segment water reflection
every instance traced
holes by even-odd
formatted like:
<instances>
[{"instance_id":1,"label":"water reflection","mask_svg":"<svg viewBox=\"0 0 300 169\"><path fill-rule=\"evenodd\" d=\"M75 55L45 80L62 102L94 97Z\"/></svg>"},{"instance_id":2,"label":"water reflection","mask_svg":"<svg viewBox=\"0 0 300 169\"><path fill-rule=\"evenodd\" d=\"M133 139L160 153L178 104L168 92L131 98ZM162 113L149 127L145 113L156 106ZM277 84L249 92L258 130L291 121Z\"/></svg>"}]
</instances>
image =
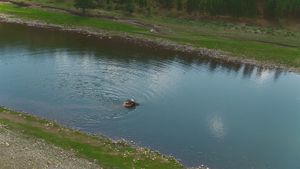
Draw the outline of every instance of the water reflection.
<instances>
[{"instance_id":1,"label":"water reflection","mask_svg":"<svg viewBox=\"0 0 300 169\"><path fill-rule=\"evenodd\" d=\"M210 59L205 57L200 57L200 59L194 58L192 63L198 66L201 65L202 67L205 66L207 67L209 72L211 73L222 72L233 73L237 75L241 72L242 72L243 78L247 79L251 78L255 73L255 79L260 79L260 81L263 81L272 78L274 79L274 81L278 80L282 74L286 74L288 72L282 69L268 68L262 67L258 67L254 65L246 64L235 63L219 60ZM185 62L185 58L180 58L183 59ZM191 62L191 59L188 61Z\"/></svg>"},{"instance_id":2,"label":"water reflection","mask_svg":"<svg viewBox=\"0 0 300 169\"><path fill-rule=\"evenodd\" d=\"M213 136L217 138L218 140L222 140L225 136L226 134L225 129L224 122L221 116L222 115L216 114L214 115L213 115L209 121L209 128Z\"/></svg>"},{"instance_id":3,"label":"water reflection","mask_svg":"<svg viewBox=\"0 0 300 169\"><path fill-rule=\"evenodd\" d=\"M85 99L93 99L97 106L91 105L87 108L86 105L81 109L87 112L102 110L101 118L110 119L129 114L118 107L121 101L130 97L138 98L141 103L158 98L163 98L171 93L176 94L176 87L180 85L185 74L196 69L203 71L208 71L212 76L215 74L226 73L231 76L240 77L247 79L254 78L257 84L261 84L272 78L276 81L287 72L279 69L268 69L246 64L242 64L213 59L205 57L184 56L184 54L174 52L166 50L147 48L140 48L117 39L107 40L102 40L80 36L69 33L48 31L16 25L1 25L0 34L0 51L2 56L0 59L1 63L13 62L13 56L20 62L24 62L31 57L35 58L34 62L38 64L43 64L55 73L48 76L48 72L41 77L41 81L37 81L35 85L41 84L49 89L58 91L63 90L66 96L56 96L58 100L67 96L69 100L78 101L78 98ZM218 128L218 118L214 118L212 130ZM19 51L17 55L11 55L11 51ZM42 59L51 60L51 65ZM53 85L45 84L48 81L52 81ZM71 111L73 104L67 106ZM119 46L118 50L115 50L114 46ZM43 37L47 37L46 41Z\"/></svg>"},{"instance_id":4,"label":"water reflection","mask_svg":"<svg viewBox=\"0 0 300 169\"><path fill-rule=\"evenodd\" d=\"M88 69L90 65L89 62L94 61L91 57L95 59L100 56L108 61L108 64L113 64L110 66L119 66L122 64L114 64L121 61L130 64L134 64L134 62L144 62L144 66L153 65L153 59L158 59L159 61L154 64L159 69L163 69L171 62L177 62L188 66L195 65L195 67L201 67L206 66L208 70L212 73L219 71L238 74L241 70L244 78L250 78L255 71L256 73L256 77L261 80L261 76L265 76L267 71L274 72L274 80L278 79L284 71L277 69L256 68L255 66L247 64L242 64L220 60L213 59L205 57L182 56L183 54L179 53L175 53L171 51L151 48L151 46L146 48L141 48L125 42L119 39L105 40L101 40L91 37L87 38L84 35L80 36L69 33L51 31L51 30L46 31L18 25L19 26L5 24L1 24L0 37L1 53L10 52L14 48L19 49L20 46L33 56L47 55L49 52L53 52L53 56L57 56L58 62L63 62L64 57L68 55L76 55L82 57L80 61L83 67ZM40 37L48 35L47 41ZM114 50L114 46L119 46L118 50ZM120 51L123 52L120 58ZM149 67L150 70L153 67ZM95 43L90 43L92 41Z\"/></svg>"},{"instance_id":5,"label":"water reflection","mask_svg":"<svg viewBox=\"0 0 300 169\"><path fill-rule=\"evenodd\" d=\"M243 76L245 78L250 78L252 74L254 71L255 67L252 65L246 65L248 64L244 65Z\"/></svg>"},{"instance_id":6,"label":"water reflection","mask_svg":"<svg viewBox=\"0 0 300 169\"><path fill-rule=\"evenodd\" d=\"M269 168L276 169L288 168L293 169L299 164L299 140L299 116L300 77L295 74L276 69L259 68L252 65L234 63L203 57L187 56L169 51L150 48L139 48L117 39L107 40L102 40L61 32L45 31L14 25L0 26L0 77L5 80L0 80L0 105L4 105L57 121L62 124L92 133L103 134L116 138L123 137L136 142L140 145L159 150L166 154L172 154L181 159L187 166L195 166L201 164L206 164L216 169L250 169L254 166L259 169ZM135 98L141 105L132 111L122 108L122 102L131 97Z\"/></svg>"},{"instance_id":7,"label":"water reflection","mask_svg":"<svg viewBox=\"0 0 300 169\"><path fill-rule=\"evenodd\" d=\"M264 70L260 68L258 68L257 71L256 76L257 74L256 79L258 80L256 80L258 84L261 84L270 79L273 77L275 77L273 73L274 72L272 72L269 70Z\"/></svg>"}]
</instances>

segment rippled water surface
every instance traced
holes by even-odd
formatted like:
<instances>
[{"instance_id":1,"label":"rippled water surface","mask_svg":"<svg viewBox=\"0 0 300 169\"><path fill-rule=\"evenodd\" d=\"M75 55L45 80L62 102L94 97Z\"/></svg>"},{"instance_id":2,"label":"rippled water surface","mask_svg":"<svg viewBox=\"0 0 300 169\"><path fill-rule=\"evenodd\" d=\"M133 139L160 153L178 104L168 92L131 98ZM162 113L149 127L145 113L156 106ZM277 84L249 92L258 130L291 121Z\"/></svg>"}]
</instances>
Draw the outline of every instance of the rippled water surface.
<instances>
[{"instance_id":1,"label":"rippled water surface","mask_svg":"<svg viewBox=\"0 0 300 169\"><path fill-rule=\"evenodd\" d=\"M124 138L135 141L138 145L150 147L166 154L172 154L188 166L193 166L205 164L215 169L300 169L300 75L289 73L278 70L270 70L244 65L226 63L202 58L182 56L178 54L164 51L134 47L118 40L97 40L92 38L65 32L55 32L14 25L0 24L0 104L8 107L27 112L56 121L62 124L88 132L102 134L115 138ZM128 98L135 98L141 105L133 110L127 110L121 107L123 101Z\"/></svg>"}]
</instances>

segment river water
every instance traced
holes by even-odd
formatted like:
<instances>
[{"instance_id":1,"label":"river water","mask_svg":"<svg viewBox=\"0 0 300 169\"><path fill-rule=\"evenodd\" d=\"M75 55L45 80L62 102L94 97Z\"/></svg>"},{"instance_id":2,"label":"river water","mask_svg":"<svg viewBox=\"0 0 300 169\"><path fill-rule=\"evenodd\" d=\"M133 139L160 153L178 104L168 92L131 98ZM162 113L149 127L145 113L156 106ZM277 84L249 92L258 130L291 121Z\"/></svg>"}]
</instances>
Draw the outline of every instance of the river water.
<instances>
[{"instance_id":1,"label":"river water","mask_svg":"<svg viewBox=\"0 0 300 169\"><path fill-rule=\"evenodd\" d=\"M128 44L119 40L101 40L71 33L43 30L12 24L0 24L0 105L27 112L45 118L57 121L58 123L90 133L106 135L115 139L123 138L134 141L138 145L148 147L168 155L173 155L187 166L195 166L204 164L214 169L300 169L300 78L298 74L277 70L266 69L240 64L235 64L199 57L187 56L157 49L142 48ZM122 108L122 102L129 98L134 98L141 104L135 109L129 110Z\"/></svg>"}]
</instances>

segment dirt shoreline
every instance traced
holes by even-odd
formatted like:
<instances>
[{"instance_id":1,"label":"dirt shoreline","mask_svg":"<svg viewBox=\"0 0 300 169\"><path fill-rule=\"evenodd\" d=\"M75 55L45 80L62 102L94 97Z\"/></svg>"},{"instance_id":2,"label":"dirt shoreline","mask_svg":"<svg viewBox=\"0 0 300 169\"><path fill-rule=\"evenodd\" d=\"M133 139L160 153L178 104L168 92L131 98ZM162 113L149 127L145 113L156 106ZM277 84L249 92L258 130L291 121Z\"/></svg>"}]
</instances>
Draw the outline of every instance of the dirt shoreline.
<instances>
[{"instance_id":1,"label":"dirt shoreline","mask_svg":"<svg viewBox=\"0 0 300 169\"><path fill-rule=\"evenodd\" d=\"M190 45L184 45L173 42L168 40L160 39L152 39L136 35L129 35L126 33L119 33L111 32L100 30L93 30L89 28L83 27L56 25L58 24L50 24L42 21L24 20L26 19L17 18L14 16L0 13L0 23L19 24L37 28L54 30L59 31L64 31L82 34L90 37L91 36L101 39L114 39L124 41L132 44L137 46L149 48L154 49L161 49L170 51L178 53L185 55L197 57L205 57L231 63L244 64L269 69L281 69L285 71L300 73L300 68L289 67L285 65L278 64L265 62L262 62L244 57L240 58L239 57L235 57L225 52L217 50L204 48L197 48Z\"/></svg>"},{"instance_id":2,"label":"dirt shoreline","mask_svg":"<svg viewBox=\"0 0 300 169\"><path fill-rule=\"evenodd\" d=\"M18 133L9 129L4 125L0 123L0 164L1 168L12 169L22 168L23 169L37 168L44 169L101 169L103 168L94 162L91 162L83 158L78 157L75 152L67 151L63 149L50 144L42 140L29 137L20 133Z\"/></svg>"},{"instance_id":3,"label":"dirt shoreline","mask_svg":"<svg viewBox=\"0 0 300 169\"><path fill-rule=\"evenodd\" d=\"M5 125L0 123L0 164L1 168L6 169L44 169L104 169L95 161L91 161L84 158L79 157L75 152L66 150L49 143L41 139L34 138L15 131L11 130ZM188 169L210 169L202 165L197 167L185 168Z\"/></svg>"}]
</instances>

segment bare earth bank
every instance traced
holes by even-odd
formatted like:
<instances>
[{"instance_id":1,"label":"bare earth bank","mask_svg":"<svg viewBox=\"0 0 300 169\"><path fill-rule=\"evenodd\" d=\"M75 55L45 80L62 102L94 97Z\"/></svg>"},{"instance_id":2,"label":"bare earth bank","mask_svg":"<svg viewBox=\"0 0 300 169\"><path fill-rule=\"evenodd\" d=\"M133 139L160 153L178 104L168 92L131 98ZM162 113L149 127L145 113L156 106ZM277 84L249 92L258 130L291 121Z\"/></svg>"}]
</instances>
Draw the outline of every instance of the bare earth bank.
<instances>
[{"instance_id":1,"label":"bare earth bank","mask_svg":"<svg viewBox=\"0 0 300 169\"><path fill-rule=\"evenodd\" d=\"M76 156L74 152L67 151L50 144L49 144L44 141L32 138L15 132L8 129L3 125L0 124L0 168L3 169L66 169L100 169L101 167L94 163L82 158Z\"/></svg>"}]
</instances>

